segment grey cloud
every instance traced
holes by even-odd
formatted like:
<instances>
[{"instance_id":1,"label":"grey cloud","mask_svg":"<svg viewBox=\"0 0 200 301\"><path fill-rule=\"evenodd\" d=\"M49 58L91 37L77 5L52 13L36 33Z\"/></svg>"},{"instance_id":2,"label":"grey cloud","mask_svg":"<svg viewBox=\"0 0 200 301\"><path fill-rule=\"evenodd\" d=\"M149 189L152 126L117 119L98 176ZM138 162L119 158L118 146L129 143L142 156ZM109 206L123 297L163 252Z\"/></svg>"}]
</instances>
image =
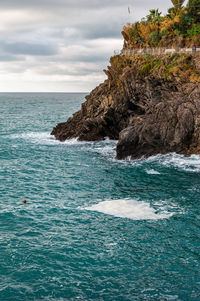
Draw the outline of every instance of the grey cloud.
<instances>
[{"instance_id":1,"label":"grey cloud","mask_svg":"<svg viewBox=\"0 0 200 301\"><path fill-rule=\"evenodd\" d=\"M97 52L97 50L94 50L94 52L91 51L90 53L85 53L81 51L76 53L77 54L70 53L66 54L66 55L60 58L59 59L55 57L55 60L65 62L84 62L84 63L88 62L94 63L105 62L112 53L106 55L105 53L103 54Z\"/></svg>"},{"instance_id":2,"label":"grey cloud","mask_svg":"<svg viewBox=\"0 0 200 301\"><path fill-rule=\"evenodd\" d=\"M61 84L62 79L68 76L73 78L74 86L83 88L84 84L88 87L97 84L104 76L102 70L108 64L109 58L113 54L114 50L120 49L122 42L121 31L124 24L128 22L134 22L142 17L152 8L159 8L162 12L172 5L170 0L165 1L155 0L150 1L146 0L47 0L0 0L0 11L4 17L1 21L0 26L0 62L5 71L5 78L8 78L9 73L16 73L16 83L18 73L26 77L28 72L30 77L39 75L45 82L47 77L52 78L57 75ZM128 14L128 5L131 9L131 15ZM21 81L22 88L23 90L23 81ZM65 88L63 80L63 91ZM74 82L77 77L77 83Z\"/></svg>"},{"instance_id":3,"label":"grey cloud","mask_svg":"<svg viewBox=\"0 0 200 301\"><path fill-rule=\"evenodd\" d=\"M56 46L47 45L41 44L30 43L22 42L16 42L14 43L5 43L2 45L0 46L4 49L3 50L11 54L26 55L45 56L54 55L58 53L58 50Z\"/></svg>"},{"instance_id":4,"label":"grey cloud","mask_svg":"<svg viewBox=\"0 0 200 301\"><path fill-rule=\"evenodd\" d=\"M5 9L32 8L47 8L52 9L50 8L63 9L76 9L77 13L80 13L81 8L85 10L88 9L92 10L101 9L106 7L111 8L118 6L124 7L125 6L141 7L144 8L149 7L153 8L158 7L164 7L169 6L170 0L168 3L164 4L159 0L145 1L147 0L137 0L133 1L125 0L115 0L111 1L107 0L81 0L83 1L77 0L23 0L1 0L0 7Z\"/></svg>"},{"instance_id":5,"label":"grey cloud","mask_svg":"<svg viewBox=\"0 0 200 301\"><path fill-rule=\"evenodd\" d=\"M12 55L4 54L0 54L0 62L11 62L15 61L17 62L26 60L22 57Z\"/></svg>"},{"instance_id":6,"label":"grey cloud","mask_svg":"<svg viewBox=\"0 0 200 301\"><path fill-rule=\"evenodd\" d=\"M121 37L121 25L116 23L114 24L108 22L110 21L108 21L104 23L104 26L100 23L95 24L91 27L86 24L82 24L81 29L81 33L82 37L88 39L107 38L117 38Z\"/></svg>"},{"instance_id":7,"label":"grey cloud","mask_svg":"<svg viewBox=\"0 0 200 301\"><path fill-rule=\"evenodd\" d=\"M79 76L95 74L95 75L99 73L97 66L92 67L82 66L80 67L78 63L77 62L76 68L73 69L71 65L64 65L63 68L60 68L56 66L48 66L44 68L36 68L36 72L39 74L43 75L47 75L51 74L56 75ZM79 69L77 68L78 66L79 68Z\"/></svg>"},{"instance_id":8,"label":"grey cloud","mask_svg":"<svg viewBox=\"0 0 200 301\"><path fill-rule=\"evenodd\" d=\"M125 3L127 3L127 1L120 0L110 1L104 0L106 1L96 0L91 1L85 0L80 2L80 0L30 0L1 0L1 7L4 8L23 8L40 6L41 7L45 6L45 7L49 6L50 7L60 7L58 6L67 7L65 6L75 7L80 10L80 7L89 8L96 8L101 7L106 5L109 6L114 6L119 5Z\"/></svg>"}]
</instances>

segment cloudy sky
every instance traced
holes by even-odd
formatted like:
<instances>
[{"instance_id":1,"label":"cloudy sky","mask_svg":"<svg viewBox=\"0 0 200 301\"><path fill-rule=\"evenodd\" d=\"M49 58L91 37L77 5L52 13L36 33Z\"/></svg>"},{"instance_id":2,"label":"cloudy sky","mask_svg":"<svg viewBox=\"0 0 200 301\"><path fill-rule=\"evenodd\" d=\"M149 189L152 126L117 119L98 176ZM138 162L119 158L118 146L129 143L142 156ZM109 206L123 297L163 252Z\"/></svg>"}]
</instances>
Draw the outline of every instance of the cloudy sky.
<instances>
[{"instance_id":1,"label":"cloudy sky","mask_svg":"<svg viewBox=\"0 0 200 301\"><path fill-rule=\"evenodd\" d=\"M163 1L159 0L108 0L0 0L0 92L88 92L105 79L104 73L101 71L108 65L109 59L114 51L122 48L123 42L121 35L121 30L124 24L138 20L146 14L150 8L160 8L161 12L166 12L166 9L172 5L170 0ZM128 6L131 10L131 15L128 14Z\"/></svg>"}]
</instances>

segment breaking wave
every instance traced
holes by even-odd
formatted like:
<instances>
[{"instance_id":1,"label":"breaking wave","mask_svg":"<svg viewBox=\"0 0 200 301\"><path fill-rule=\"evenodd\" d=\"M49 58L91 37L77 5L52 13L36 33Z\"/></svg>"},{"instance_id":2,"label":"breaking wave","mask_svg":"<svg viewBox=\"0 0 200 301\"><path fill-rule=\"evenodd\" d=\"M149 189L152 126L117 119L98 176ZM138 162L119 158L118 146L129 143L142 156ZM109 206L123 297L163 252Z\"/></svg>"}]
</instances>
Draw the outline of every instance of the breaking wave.
<instances>
[{"instance_id":1,"label":"breaking wave","mask_svg":"<svg viewBox=\"0 0 200 301\"><path fill-rule=\"evenodd\" d=\"M141 166L144 164L156 164L156 167L177 168L189 172L200 172L200 155L194 155L187 157L174 153L172 153L165 155L158 154L158 155L147 158L142 158L138 160L130 160L130 157L125 160L118 161L114 159L116 154L115 149L117 141L106 139L104 141L96 142L78 141L77 138L70 139L63 142L58 141L48 132L28 132L26 133L16 134L10 135L5 138L16 139L21 139L28 142L36 144L45 145L84 145L90 148L90 151L97 153L103 156L112 161L118 162L119 164L137 166ZM157 175L161 173L157 170L153 167L154 168L145 168L146 173L150 175Z\"/></svg>"},{"instance_id":2,"label":"breaking wave","mask_svg":"<svg viewBox=\"0 0 200 301\"><path fill-rule=\"evenodd\" d=\"M184 155L180 155L175 153L171 153L166 155L161 155L153 156L145 160L148 163L159 163L159 165L169 168L169 167L173 167L179 169L190 172L200 172L200 155L192 155L189 157L185 157Z\"/></svg>"},{"instance_id":3,"label":"breaking wave","mask_svg":"<svg viewBox=\"0 0 200 301\"><path fill-rule=\"evenodd\" d=\"M50 135L50 133L48 132L27 132L29 133L25 133L10 135L9 138L12 139L22 139L32 143L38 144L49 145L57 145L62 144L70 145L87 144L92 143L88 142L81 142L76 138L70 139L63 142L60 141L55 139L54 136Z\"/></svg>"}]
</instances>

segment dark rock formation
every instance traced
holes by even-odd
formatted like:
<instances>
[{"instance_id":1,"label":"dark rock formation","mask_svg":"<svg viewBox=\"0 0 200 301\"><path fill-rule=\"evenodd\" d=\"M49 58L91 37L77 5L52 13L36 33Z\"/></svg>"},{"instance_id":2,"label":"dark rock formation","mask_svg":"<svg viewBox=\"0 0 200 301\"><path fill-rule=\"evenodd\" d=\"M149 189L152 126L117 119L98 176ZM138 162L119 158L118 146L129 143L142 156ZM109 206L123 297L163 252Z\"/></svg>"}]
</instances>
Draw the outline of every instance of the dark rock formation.
<instances>
[{"instance_id":1,"label":"dark rock formation","mask_svg":"<svg viewBox=\"0 0 200 301\"><path fill-rule=\"evenodd\" d=\"M119 132L125 128L128 124L130 113L129 108L130 104L127 98L124 94L123 90L110 87L110 80L106 80L103 84L93 90L90 95L86 96L86 102L82 104L81 110L77 112L66 122L58 124L53 130L51 134L55 136L57 140L63 141L67 139L78 137L79 140L88 140L86 141L102 140L106 137L109 137L111 139L119 139ZM113 75L109 75L110 77Z\"/></svg>"},{"instance_id":2,"label":"dark rock formation","mask_svg":"<svg viewBox=\"0 0 200 301\"><path fill-rule=\"evenodd\" d=\"M131 125L125 129L120 134L119 141L117 147L117 158L122 159L129 156L133 159L139 158L142 156L150 156L160 153L165 154L169 152L175 152L180 154L189 155L193 153L200 153L200 88L194 84L190 84L180 88L185 88L185 90L173 92L171 90L163 89L167 85L162 85L161 94L162 97L156 99L155 95L149 99L147 108L144 115L136 116L132 119Z\"/></svg>"},{"instance_id":3,"label":"dark rock formation","mask_svg":"<svg viewBox=\"0 0 200 301\"><path fill-rule=\"evenodd\" d=\"M132 65L127 62L126 66L122 66L116 68L113 64L105 72L109 78L105 82L91 92L86 98L86 102L82 104L81 110L77 112L66 122L58 124L51 133L58 139L62 141L76 137L80 140L101 140L105 137L112 139L119 139L117 146L117 158L122 159L129 156L133 159L139 158L143 156L151 156L159 153L176 152L181 154L188 155L195 153L200 153L200 86L199 82L176 79L175 77L166 79L163 75L159 75L159 72L155 73L141 74L138 64Z\"/></svg>"}]
</instances>

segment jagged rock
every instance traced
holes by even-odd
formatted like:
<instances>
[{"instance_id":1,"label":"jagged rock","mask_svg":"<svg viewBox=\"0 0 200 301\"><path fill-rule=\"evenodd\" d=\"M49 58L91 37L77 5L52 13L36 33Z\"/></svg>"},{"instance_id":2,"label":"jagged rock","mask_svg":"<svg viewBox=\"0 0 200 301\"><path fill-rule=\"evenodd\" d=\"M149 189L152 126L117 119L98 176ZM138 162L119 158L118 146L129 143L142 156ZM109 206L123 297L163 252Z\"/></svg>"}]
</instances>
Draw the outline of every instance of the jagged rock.
<instances>
[{"instance_id":1,"label":"jagged rock","mask_svg":"<svg viewBox=\"0 0 200 301\"><path fill-rule=\"evenodd\" d=\"M180 154L189 155L193 153L200 153L200 126L199 122L200 112L200 88L191 84L187 86L185 91L181 93L179 91L175 92L169 92L168 97L157 103L153 98L150 102L150 110L137 120L137 117L133 118L132 125L127 128L120 133L119 141L117 147L117 158L122 159L130 156L133 160L144 156L146 157L160 153L165 154L169 152L175 152Z\"/></svg>"},{"instance_id":2,"label":"jagged rock","mask_svg":"<svg viewBox=\"0 0 200 301\"><path fill-rule=\"evenodd\" d=\"M66 122L58 124L52 131L52 135L55 135L56 139L63 141L75 137L81 140L101 140L108 136L111 139L119 139L117 146L117 158L122 159L129 156L133 159L139 158L143 156L149 156L161 153L175 152L186 155L196 154L200 153L200 82L191 82L174 78L167 79L158 73L154 74L141 75L138 70L137 66L130 66L128 65L118 69L111 66L107 72L109 78L105 82L91 92L86 98L86 102L82 104L81 109L77 112Z\"/></svg>"},{"instance_id":3,"label":"jagged rock","mask_svg":"<svg viewBox=\"0 0 200 301\"><path fill-rule=\"evenodd\" d=\"M106 137L109 137L111 139L119 139L119 132L123 129L128 125L128 118L129 114L128 109L128 102L124 100L124 95L123 91L118 91L114 89L111 94L109 87L110 85L108 81L104 81L106 82L102 84L97 88L92 91L90 95L86 96L86 102L82 105L81 110L76 113L66 122L58 124L53 130L51 134L55 135L56 139L63 141L71 138L78 137L79 140L86 140L90 141L97 140L102 140Z\"/></svg>"}]
</instances>

